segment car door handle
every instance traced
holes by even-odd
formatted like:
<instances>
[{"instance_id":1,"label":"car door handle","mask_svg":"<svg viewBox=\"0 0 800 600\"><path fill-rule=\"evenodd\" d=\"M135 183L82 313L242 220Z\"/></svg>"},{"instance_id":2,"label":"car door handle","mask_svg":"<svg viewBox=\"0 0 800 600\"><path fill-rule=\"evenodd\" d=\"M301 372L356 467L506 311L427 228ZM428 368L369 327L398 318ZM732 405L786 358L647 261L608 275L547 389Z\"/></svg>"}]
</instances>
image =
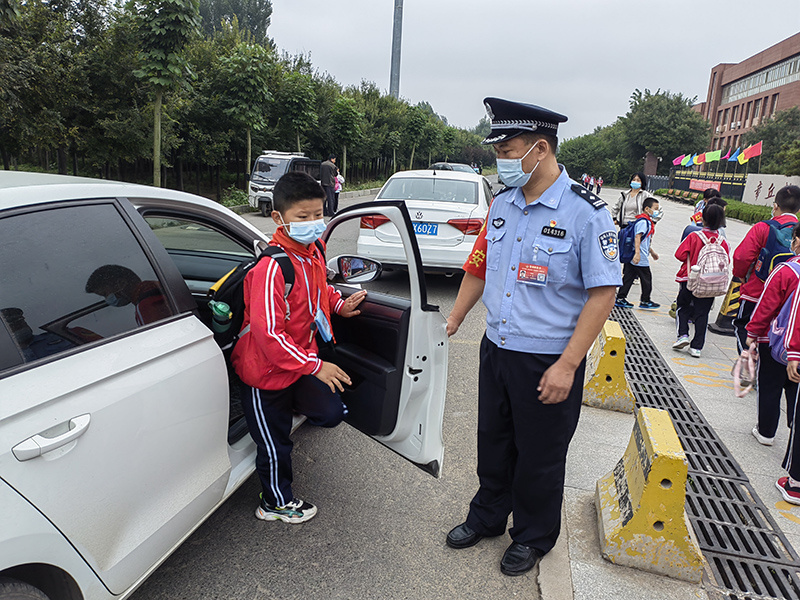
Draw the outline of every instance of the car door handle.
<instances>
[{"instance_id":1,"label":"car door handle","mask_svg":"<svg viewBox=\"0 0 800 600\"><path fill-rule=\"evenodd\" d=\"M65 445L76 439L85 433L88 428L91 419L90 414L85 414L70 419L69 424L69 431L56 437L48 438L38 434L31 437L18 444L12 448L12 452L19 461L26 461L41 455Z\"/></svg>"}]
</instances>

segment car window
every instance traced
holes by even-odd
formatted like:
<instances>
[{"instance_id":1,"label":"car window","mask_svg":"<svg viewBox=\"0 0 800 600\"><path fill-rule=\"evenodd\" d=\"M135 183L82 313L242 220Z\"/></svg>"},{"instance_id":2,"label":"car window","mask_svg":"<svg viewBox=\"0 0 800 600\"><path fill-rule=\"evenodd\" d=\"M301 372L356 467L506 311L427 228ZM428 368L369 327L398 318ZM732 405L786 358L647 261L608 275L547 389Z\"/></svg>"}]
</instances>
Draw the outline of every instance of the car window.
<instances>
[{"instance_id":1,"label":"car window","mask_svg":"<svg viewBox=\"0 0 800 600\"><path fill-rule=\"evenodd\" d=\"M320 173L321 161L313 161L299 160L293 162L290 170L306 173L318 181L319 181L321 177Z\"/></svg>"},{"instance_id":2,"label":"car window","mask_svg":"<svg viewBox=\"0 0 800 600\"><path fill-rule=\"evenodd\" d=\"M51 356L85 344L130 331L171 316L173 311L153 268L139 243L116 207L110 203L66 207L19 214L0 219L0 250L4 263L0 281L0 322L14 344L19 364ZM12 366L6 356L0 360L0 368ZM0 354L7 351L0 340Z\"/></svg>"},{"instance_id":3,"label":"car window","mask_svg":"<svg viewBox=\"0 0 800 600\"><path fill-rule=\"evenodd\" d=\"M398 177L389 180L379 194L377 199L408 199L452 202L470 204L477 204L477 194L478 190L476 182L432 177L423 178L405 177Z\"/></svg>"},{"instance_id":4,"label":"car window","mask_svg":"<svg viewBox=\"0 0 800 600\"><path fill-rule=\"evenodd\" d=\"M486 180L485 180L481 183L483 184L484 192L487 204L489 204L491 201L493 197L493 193L491 188Z\"/></svg>"},{"instance_id":5,"label":"car window","mask_svg":"<svg viewBox=\"0 0 800 600\"><path fill-rule=\"evenodd\" d=\"M276 181L284 174L289 163L288 159L273 158L259 157L255 163L252 175L252 179L269 180Z\"/></svg>"}]
</instances>

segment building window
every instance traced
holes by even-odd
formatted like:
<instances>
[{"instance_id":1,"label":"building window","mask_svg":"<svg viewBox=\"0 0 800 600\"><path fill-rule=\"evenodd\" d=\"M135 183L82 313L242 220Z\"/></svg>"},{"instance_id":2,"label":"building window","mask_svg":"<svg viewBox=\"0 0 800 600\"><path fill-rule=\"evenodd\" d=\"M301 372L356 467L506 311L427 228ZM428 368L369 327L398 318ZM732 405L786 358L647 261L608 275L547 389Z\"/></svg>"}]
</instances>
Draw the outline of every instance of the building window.
<instances>
[{"instance_id":1,"label":"building window","mask_svg":"<svg viewBox=\"0 0 800 600\"><path fill-rule=\"evenodd\" d=\"M796 81L800 81L800 55L796 55L782 62L752 74L737 81L723 86L720 104L725 104L763 93L774 88Z\"/></svg>"},{"instance_id":2,"label":"building window","mask_svg":"<svg viewBox=\"0 0 800 600\"><path fill-rule=\"evenodd\" d=\"M772 99L770 117L771 117L775 114L777 105L778 99L779 94L775 93L777 94L772 95Z\"/></svg>"},{"instance_id":3,"label":"building window","mask_svg":"<svg viewBox=\"0 0 800 600\"><path fill-rule=\"evenodd\" d=\"M754 120L759 117L762 100L761 99L757 99L754 103L753 114L752 116Z\"/></svg>"}]
</instances>

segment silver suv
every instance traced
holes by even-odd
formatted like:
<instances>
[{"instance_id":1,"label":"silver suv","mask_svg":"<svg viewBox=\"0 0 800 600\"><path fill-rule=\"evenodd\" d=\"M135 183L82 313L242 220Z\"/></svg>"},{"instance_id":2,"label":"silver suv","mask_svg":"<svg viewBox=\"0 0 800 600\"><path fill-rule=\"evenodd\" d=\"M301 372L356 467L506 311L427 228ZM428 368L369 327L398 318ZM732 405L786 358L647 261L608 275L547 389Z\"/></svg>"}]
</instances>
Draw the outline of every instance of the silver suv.
<instances>
[{"instance_id":1,"label":"silver suv","mask_svg":"<svg viewBox=\"0 0 800 600\"><path fill-rule=\"evenodd\" d=\"M302 153L280 152L266 149L256 160L251 174L248 199L251 206L260 210L263 217L268 216L272 210L272 191L277 180L284 174L291 171L299 171L307 173L319 181L321 161L309 159Z\"/></svg>"}]
</instances>

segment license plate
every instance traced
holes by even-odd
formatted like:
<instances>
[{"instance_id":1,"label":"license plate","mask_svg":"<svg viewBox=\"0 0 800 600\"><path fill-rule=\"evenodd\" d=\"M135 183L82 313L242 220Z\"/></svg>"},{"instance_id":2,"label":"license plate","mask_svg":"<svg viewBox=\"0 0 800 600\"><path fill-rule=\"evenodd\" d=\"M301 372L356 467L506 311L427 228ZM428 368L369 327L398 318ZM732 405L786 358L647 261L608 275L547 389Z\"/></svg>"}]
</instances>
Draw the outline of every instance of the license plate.
<instances>
[{"instance_id":1,"label":"license plate","mask_svg":"<svg viewBox=\"0 0 800 600\"><path fill-rule=\"evenodd\" d=\"M420 235L430 235L435 236L438 232L438 224L434 223L417 222L413 222L413 226L415 234Z\"/></svg>"}]
</instances>

